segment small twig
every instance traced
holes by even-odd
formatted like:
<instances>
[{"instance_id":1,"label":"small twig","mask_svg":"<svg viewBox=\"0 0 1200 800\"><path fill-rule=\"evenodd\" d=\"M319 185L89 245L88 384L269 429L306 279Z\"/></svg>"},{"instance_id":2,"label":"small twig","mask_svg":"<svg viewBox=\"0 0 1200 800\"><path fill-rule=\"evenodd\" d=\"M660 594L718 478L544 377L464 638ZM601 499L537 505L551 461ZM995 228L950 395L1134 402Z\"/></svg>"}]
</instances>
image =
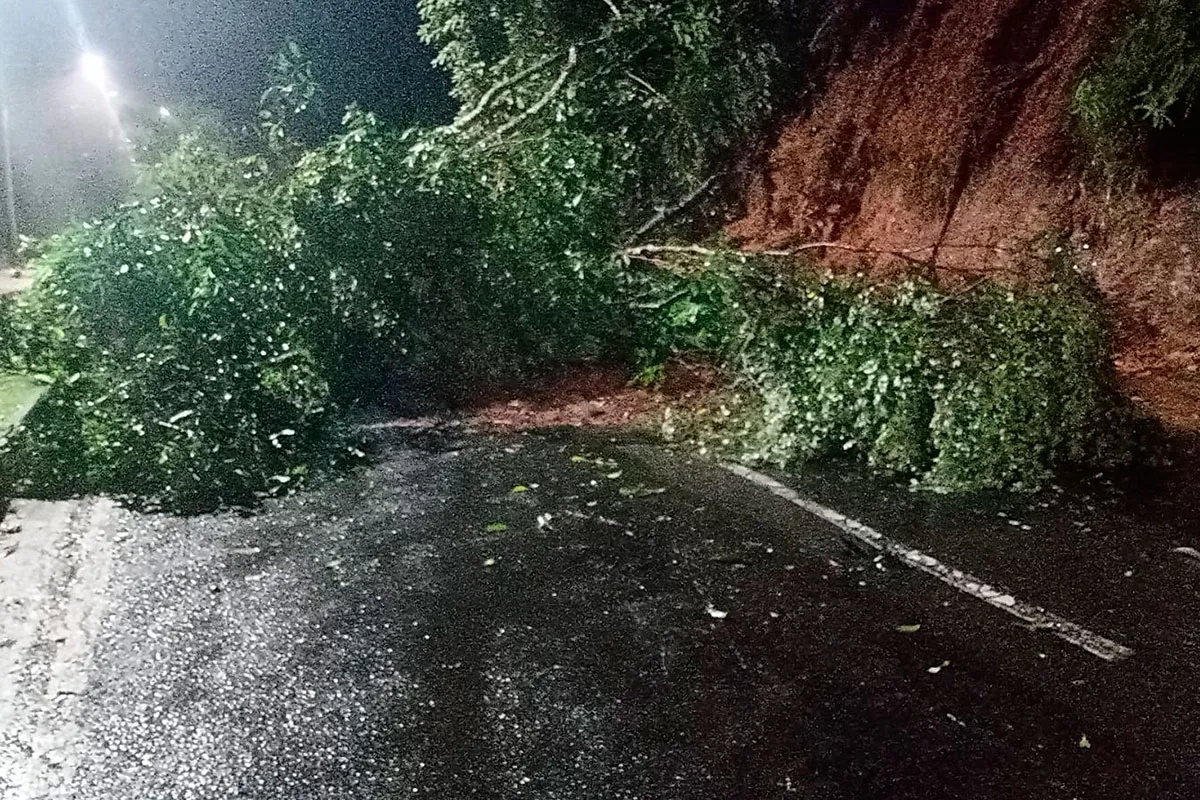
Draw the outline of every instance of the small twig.
<instances>
[{"instance_id":1,"label":"small twig","mask_svg":"<svg viewBox=\"0 0 1200 800\"><path fill-rule=\"evenodd\" d=\"M967 294L973 291L990 280L990 276L987 274L980 274L975 280L971 281L964 287L957 290L959 294Z\"/></svg>"},{"instance_id":2,"label":"small twig","mask_svg":"<svg viewBox=\"0 0 1200 800\"><path fill-rule=\"evenodd\" d=\"M666 269L670 267L670 264L666 260L655 258L645 255L624 253L624 257L629 260L636 260L648 263L660 268Z\"/></svg>"},{"instance_id":3,"label":"small twig","mask_svg":"<svg viewBox=\"0 0 1200 800\"><path fill-rule=\"evenodd\" d=\"M710 189L717 179L717 175L711 176L674 206L661 208L653 217L635 231L629 238L628 243L635 241L656 228L663 223L688 208Z\"/></svg>"},{"instance_id":4,"label":"small twig","mask_svg":"<svg viewBox=\"0 0 1200 800\"><path fill-rule=\"evenodd\" d=\"M690 293L690 289L684 288L664 299L655 302L635 304L635 308L646 310L657 310L670 305L679 300L684 298Z\"/></svg>"},{"instance_id":5,"label":"small twig","mask_svg":"<svg viewBox=\"0 0 1200 800\"><path fill-rule=\"evenodd\" d=\"M576 46L572 45L569 49L567 63L554 83L550 88L537 102L524 112L503 125L492 134L496 137L502 137L525 121L543 110L559 92L577 63L578 59L578 52Z\"/></svg>"},{"instance_id":6,"label":"small twig","mask_svg":"<svg viewBox=\"0 0 1200 800\"><path fill-rule=\"evenodd\" d=\"M631 71L626 71L626 76L640 85L652 94L660 98L669 105L670 103L669 99L652 85Z\"/></svg>"},{"instance_id":7,"label":"small twig","mask_svg":"<svg viewBox=\"0 0 1200 800\"><path fill-rule=\"evenodd\" d=\"M611 10L617 19L622 19L623 15L619 9L612 0L603 0L606 4Z\"/></svg>"}]
</instances>

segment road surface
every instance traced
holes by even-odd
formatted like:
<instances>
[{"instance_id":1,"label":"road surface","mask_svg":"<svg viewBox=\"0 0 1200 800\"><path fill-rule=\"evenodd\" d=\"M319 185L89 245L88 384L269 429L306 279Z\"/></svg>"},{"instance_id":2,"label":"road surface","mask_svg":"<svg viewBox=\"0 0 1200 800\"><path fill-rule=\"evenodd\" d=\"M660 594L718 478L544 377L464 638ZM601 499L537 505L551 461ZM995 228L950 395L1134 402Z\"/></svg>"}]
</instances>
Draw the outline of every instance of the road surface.
<instances>
[{"instance_id":1,"label":"road surface","mask_svg":"<svg viewBox=\"0 0 1200 800\"><path fill-rule=\"evenodd\" d=\"M561 800L691 798L1187 798L1200 796L1195 613L1200 572L1178 548L1187 532L1128 502L1060 494L968 504L921 496L845 474L790 480L796 491L1129 647L1133 655L1112 663L865 546L839 528L719 467L650 446L563 434L496 436L431 433L396 438L375 466L306 495L272 502L258 512L186 519L134 514L99 498L63 503L17 502L0 546L0 798L85 800L195 798L540 798Z\"/></svg>"}]
</instances>

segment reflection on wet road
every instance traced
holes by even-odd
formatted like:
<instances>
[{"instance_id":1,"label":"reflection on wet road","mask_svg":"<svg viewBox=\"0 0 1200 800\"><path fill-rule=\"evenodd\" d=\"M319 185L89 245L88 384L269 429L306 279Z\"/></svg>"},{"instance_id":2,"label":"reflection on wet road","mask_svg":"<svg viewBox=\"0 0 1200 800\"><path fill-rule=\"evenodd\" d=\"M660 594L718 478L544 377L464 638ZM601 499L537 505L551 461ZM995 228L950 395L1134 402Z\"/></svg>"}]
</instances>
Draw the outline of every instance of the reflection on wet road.
<instances>
[{"instance_id":1,"label":"reflection on wet road","mask_svg":"<svg viewBox=\"0 0 1200 800\"><path fill-rule=\"evenodd\" d=\"M1134 516L1050 496L972 504L922 496L841 474L787 479L793 489L1132 648L1136 655L1113 665L849 539L840 529L713 465L643 445L564 436L427 436L396 441L376 467L322 490L271 504L260 513L182 520L120 513L91 532L113 548L92 602L104 613L86 639L81 690L57 711L28 712L41 687L33 661L24 665L11 703L18 724L0 736L24 767L0 774L4 798L532 798L975 798L1194 797L1200 784L1192 632L1183 624L1197 604L1195 571L1169 556L1170 532L1128 529ZM61 657L32 650L53 671ZM46 744L46 728L73 732Z\"/></svg>"}]
</instances>

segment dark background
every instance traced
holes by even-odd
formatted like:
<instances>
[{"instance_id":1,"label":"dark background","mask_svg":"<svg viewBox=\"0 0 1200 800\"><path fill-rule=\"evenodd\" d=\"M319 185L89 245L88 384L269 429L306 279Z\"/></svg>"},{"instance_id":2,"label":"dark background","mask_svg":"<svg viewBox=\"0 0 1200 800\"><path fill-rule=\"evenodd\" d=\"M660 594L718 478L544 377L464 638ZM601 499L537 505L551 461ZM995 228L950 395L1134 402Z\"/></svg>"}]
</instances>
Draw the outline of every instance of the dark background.
<instances>
[{"instance_id":1,"label":"dark background","mask_svg":"<svg viewBox=\"0 0 1200 800\"><path fill-rule=\"evenodd\" d=\"M160 105L216 118L236 129L253 123L259 97L266 85L270 59L289 38L298 40L311 57L324 93L324 131L335 130L345 106L354 101L399 125L426 124L447 119L453 110L444 76L430 65L434 54L419 41L416 0L0 0L0 56L11 113L18 213L25 232L45 233L73 218L88 216L123 194L132 172L108 123L98 94L82 83L76 66L85 47L104 54L119 94L115 103L125 121Z\"/></svg>"},{"instance_id":2,"label":"dark background","mask_svg":"<svg viewBox=\"0 0 1200 800\"><path fill-rule=\"evenodd\" d=\"M185 98L212 106L235 118L252 116L265 81L269 58L290 38L297 39L312 57L333 117L352 100L400 123L431 122L448 112L447 85L430 64L434 54L417 39L419 21L415 0L78 0L83 14L89 18L96 47L109 55L119 80L133 84L141 91L168 99Z\"/></svg>"}]
</instances>

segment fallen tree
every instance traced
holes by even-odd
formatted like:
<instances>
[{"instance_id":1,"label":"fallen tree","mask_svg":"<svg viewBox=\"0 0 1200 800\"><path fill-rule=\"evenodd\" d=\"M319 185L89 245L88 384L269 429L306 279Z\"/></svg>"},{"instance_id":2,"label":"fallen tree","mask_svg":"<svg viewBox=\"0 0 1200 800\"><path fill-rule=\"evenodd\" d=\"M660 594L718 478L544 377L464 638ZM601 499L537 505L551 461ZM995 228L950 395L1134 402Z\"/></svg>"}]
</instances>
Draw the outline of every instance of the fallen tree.
<instances>
[{"instance_id":1,"label":"fallen tree","mask_svg":"<svg viewBox=\"0 0 1200 800\"><path fill-rule=\"evenodd\" d=\"M672 423L709 449L735 458L784 466L816 458L855 456L877 469L911 478L920 487L941 491L1040 487L1056 468L1070 463L1113 463L1129 457L1128 410L1115 386L1108 333L1094 296L1062 250L1049 284L1023 290L978 283L969 291L948 292L918 279L885 286L817 272L788 253L770 256L695 246L659 246L634 250L659 259L638 278L647 359L658 360L679 352L703 353L723 366L731 382L723 413Z\"/></svg>"}]
</instances>

